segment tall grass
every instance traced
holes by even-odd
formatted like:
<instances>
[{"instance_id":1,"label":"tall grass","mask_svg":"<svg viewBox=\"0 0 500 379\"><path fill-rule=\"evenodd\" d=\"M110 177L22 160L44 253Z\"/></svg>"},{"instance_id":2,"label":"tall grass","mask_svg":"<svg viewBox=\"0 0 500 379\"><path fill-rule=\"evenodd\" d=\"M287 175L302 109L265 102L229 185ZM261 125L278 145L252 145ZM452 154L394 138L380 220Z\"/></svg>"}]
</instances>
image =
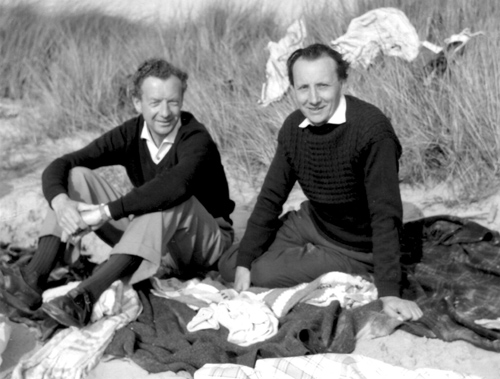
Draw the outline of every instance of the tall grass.
<instances>
[{"instance_id":1,"label":"tall grass","mask_svg":"<svg viewBox=\"0 0 500 379\"><path fill-rule=\"evenodd\" d=\"M295 108L290 93L281 101L264 108L257 104L265 74L268 41L278 41L285 34L286 26L276 24L276 14L263 13L259 6L240 8L230 2L225 7L213 6L196 19L173 21L167 24L137 23L92 12L44 17L26 7L0 8L0 96L21 102L27 114L26 122L30 131L26 139L57 138L83 130L104 131L132 116L133 110L125 97L127 78L145 58L161 56L185 69L190 75L185 107L207 126L235 172L258 184L274 152L276 134L284 118ZM377 105L389 115L405 150L401 162L401 178L404 182L430 185L443 180L456 185L456 201L472 201L485 195L498 184L500 140L500 37L496 21L500 18L500 6L496 0L446 0L436 1L359 0L355 14L331 6L306 12L304 17L308 31L308 43L317 41L327 43L345 33L351 19L375 8L389 6L401 9L416 28L421 38L442 46L444 39L468 27L474 32L481 30L486 34L470 41L463 54L450 64L446 73L426 86L423 81L423 60L409 63L393 58L382 57L369 70L351 70L347 91Z\"/></svg>"}]
</instances>

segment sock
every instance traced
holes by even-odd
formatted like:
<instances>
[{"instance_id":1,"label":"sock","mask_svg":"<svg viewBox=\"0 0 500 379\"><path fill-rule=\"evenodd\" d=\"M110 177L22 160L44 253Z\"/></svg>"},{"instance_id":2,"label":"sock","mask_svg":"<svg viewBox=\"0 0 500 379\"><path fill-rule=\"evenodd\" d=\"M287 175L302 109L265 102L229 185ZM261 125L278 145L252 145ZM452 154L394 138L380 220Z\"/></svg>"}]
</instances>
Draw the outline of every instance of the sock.
<instances>
[{"instance_id":1,"label":"sock","mask_svg":"<svg viewBox=\"0 0 500 379\"><path fill-rule=\"evenodd\" d=\"M58 258L63 254L66 248L66 244L61 242L61 238L51 235L40 237L38 244L38 247L30 262L22 269L22 276L28 285L39 292L43 290L50 274L56 263Z\"/></svg>"},{"instance_id":2,"label":"sock","mask_svg":"<svg viewBox=\"0 0 500 379\"><path fill-rule=\"evenodd\" d=\"M129 276L135 272L142 262L143 258L137 256L125 254L114 254L96 271L88 278L83 281L79 286L79 288L85 289L88 293L91 300L94 304L98 300L101 294L115 281Z\"/></svg>"}]
</instances>

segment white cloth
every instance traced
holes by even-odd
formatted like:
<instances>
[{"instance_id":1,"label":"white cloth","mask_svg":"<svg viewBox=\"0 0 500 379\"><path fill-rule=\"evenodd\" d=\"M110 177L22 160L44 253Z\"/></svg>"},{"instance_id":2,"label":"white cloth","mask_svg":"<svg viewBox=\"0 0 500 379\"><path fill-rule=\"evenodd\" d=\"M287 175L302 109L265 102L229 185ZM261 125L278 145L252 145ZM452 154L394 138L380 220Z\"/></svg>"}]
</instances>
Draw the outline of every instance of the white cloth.
<instances>
[{"instance_id":1,"label":"white cloth","mask_svg":"<svg viewBox=\"0 0 500 379\"><path fill-rule=\"evenodd\" d=\"M285 358L260 359L256 361L255 369L249 367L232 364L206 364L194 373L194 379L236 378L241 379L301 379L308 378L323 379L338 378L361 379L369 378L374 379L481 379L477 376L457 373L452 371L424 368L411 370L391 365L375 359L355 354L319 354L313 355Z\"/></svg>"},{"instance_id":2,"label":"white cloth","mask_svg":"<svg viewBox=\"0 0 500 379\"><path fill-rule=\"evenodd\" d=\"M336 39L331 42L332 47L341 53L346 60L354 67L367 68L379 54L401 58L410 61L414 60L418 55L420 46L420 40L415 28L410 22L403 12L395 8L377 8L368 12L359 17L353 19L350 23L346 33L342 36Z\"/></svg>"},{"instance_id":3,"label":"white cloth","mask_svg":"<svg viewBox=\"0 0 500 379\"><path fill-rule=\"evenodd\" d=\"M269 42L267 48L270 52L270 56L266 64L266 82L262 87L261 97L259 101L261 105L266 106L273 102L281 99L288 89L290 84L288 78L286 63L290 55L296 50L304 46L304 41L307 35L304 21L301 19L296 21L288 27L286 35L278 43L271 41Z\"/></svg>"},{"instance_id":4,"label":"white cloth","mask_svg":"<svg viewBox=\"0 0 500 379\"><path fill-rule=\"evenodd\" d=\"M220 325L225 327L229 330L228 341L241 346L248 346L257 342L263 341L275 335L278 330L278 319L264 302L256 299L254 294L244 292L237 297L231 300L225 300L216 304L212 304L207 308L202 308L194 318L187 324L187 330L191 332L203 329L219 329Z\"/></svg>"},{"instance_id":5,"label":"white cloth","mask_svg":"<svg viewBox=\"0 0 500 379\"><path fill-rule=\"evenodd\" d=\"M202 281L198 279L193 279L183 282L176 278L163 279L161 280L156 277L150 278L153 288L150 292L155 296L178 300L186 304L191 308L195 310L206 307L213 303L218 303L224 300L232 299L238 297L238 292L233 289L226 289L223 285L212 280L206 279Z\"/></svg>"},{"instance_id":6,"label":"white cloth","mask_svg":"<svg viewBox=\"0 0 500 379\"><path fill-rule=\"evenodd\" d=\"M136 319L142 310L142 305L136 292L130 285L124 286L121 281L117 281L106 291L112 291L116 294L111 296L103 294L99 301L109 301L110 296L116 298L115 304L110 307L118 312L103 318L82 328L71 327L62 330L52 337L43 347L30 357L22 359L13 370L12 379L83 379L98 364L106 348L112 339L116 330ZM118 297L121 292L122 296Z\"/></svg>"},{"instance_id":7,"label":"white cloth","mask_svg":"<svg viewBox=\"0 0 500 379\"><path fill-rule=\"evenodd\" d=\"M451 54L454 54L464 47L470 40L472 38L481 35L486 34L482 31L476 32L477 33L472 33L469 28L466 28L457 34L454 34L444 40L445 45L447 50L452 50Z\"/></svg>"}]
</instances>

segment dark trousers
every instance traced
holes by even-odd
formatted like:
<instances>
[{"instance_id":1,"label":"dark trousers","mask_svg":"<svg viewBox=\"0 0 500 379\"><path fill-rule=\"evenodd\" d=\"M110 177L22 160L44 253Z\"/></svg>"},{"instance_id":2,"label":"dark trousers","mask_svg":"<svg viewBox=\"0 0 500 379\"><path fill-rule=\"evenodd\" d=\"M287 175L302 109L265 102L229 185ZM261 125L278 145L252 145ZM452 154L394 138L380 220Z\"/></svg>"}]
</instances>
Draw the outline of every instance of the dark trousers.
<instances>
[{"instance_id":1,"label":"dark trousers","mask_svg":"<svg viewBox=\"0 0 500 379\"><path fill-rule=\"evenodd\" d=\"M298 284L312 281L323 274L334 271L360 275L368 275L373 272L373 254L353 251L339 246L322 235L318 230L310 216L310 202L306 201L301 204L300 210L288 212L283 219L284 223L280 228L274 241L266 252L252 263L251 270L251 281L254 286L270 288L294 286ZM238 246L234 244L221 258L219 262L219 269L224 279L228 281L234 281Z\"/></svg>"}]
</instances>

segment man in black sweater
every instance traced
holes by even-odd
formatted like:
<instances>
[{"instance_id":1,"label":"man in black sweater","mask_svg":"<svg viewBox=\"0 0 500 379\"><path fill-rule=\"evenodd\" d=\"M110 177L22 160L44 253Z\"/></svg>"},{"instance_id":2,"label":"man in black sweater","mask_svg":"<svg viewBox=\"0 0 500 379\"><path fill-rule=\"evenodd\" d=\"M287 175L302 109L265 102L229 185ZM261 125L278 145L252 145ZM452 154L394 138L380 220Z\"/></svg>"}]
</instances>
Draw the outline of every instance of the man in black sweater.
<instances>
[{"instance_id":1,"label":"man in black sweater","mask_svg":"<svg viewBox=\"0 0 500 379\"><path fill-rule=\"evenodd\" d=\"M262 287L285 287L311 281L324 273L335 271L372 276L387 314L406 320L420 318L422 313L417 304L400 298L402 281L399 238L402 215L402 205L398 181L398 162L401 152L400 143L389 121L378 108L352 96L342 95L342 88L347 76L348 65L338 52L322 44L315 44L293 52L288 61L288 75L298 107L285 121L279 133L277 150L266 177L237 254L225 254L218 265L225 280L235 280L235 290L245 290L252 284ZM307 198L298 211L291 212L280 218L284 203L297 180Z\"/></svg>"},{"instance_id":2,"label":"man in black sweater","mask_svg":"<svg viewBox=\"0 0 500 379\"><path fill-rule=\"evenodd\" d=\"M205 127L192 114L181 111L184 93L187 87L187 74L162 59L152 59L141 64L133 78L133 104L139 115L104 134L82 149L56 159L45 170L42 177L43 192L51 207L43 225L36 253L27 266L20 270L2 268L3 280L0 284L0 297L14 307L26 311L34 310L41 306L44 311L63 325L81 327L89 322L93 305L104 290L120 278L133 284L154 275L161 266L162 271L172 275L194 272L212 267L233 241L233 231L230 217L235 205L229 197L228 184L218 149ZM56 262L66 249L67 242L73 242L91 229L112 248L109 258L92 275L67 294L42 305L41 294ZM122 195L93 170L100 166L123 165L133 185L132 191Z\"/></svg>"}]
</instances>

